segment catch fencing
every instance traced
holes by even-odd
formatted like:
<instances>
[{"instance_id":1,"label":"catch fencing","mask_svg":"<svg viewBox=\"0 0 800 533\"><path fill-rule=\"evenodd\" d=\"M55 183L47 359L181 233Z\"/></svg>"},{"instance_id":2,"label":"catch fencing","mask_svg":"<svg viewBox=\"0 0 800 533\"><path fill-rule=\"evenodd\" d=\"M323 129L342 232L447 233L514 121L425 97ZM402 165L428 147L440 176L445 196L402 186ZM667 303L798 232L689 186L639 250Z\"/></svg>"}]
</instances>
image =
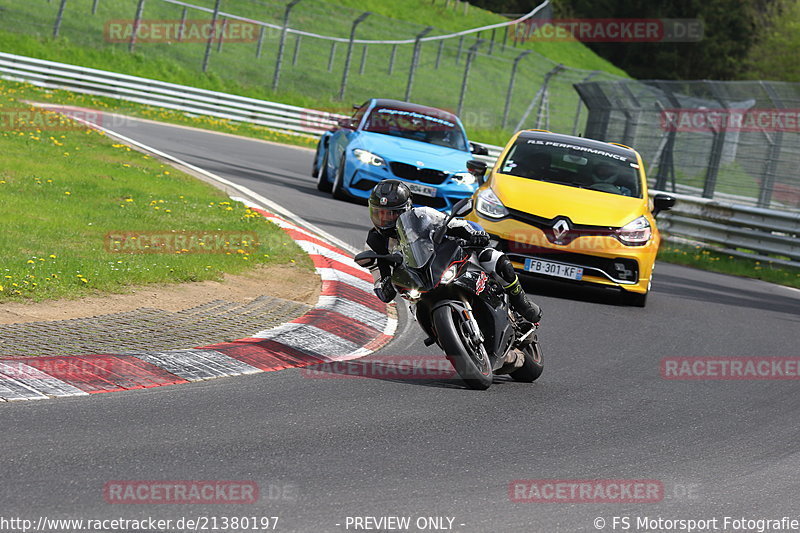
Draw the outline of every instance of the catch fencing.
<instances>
[{"instance_id":1,"label":"catch fencing","mask_svg":"<svg viewBox=\"0 0 800 533\"><path fill-rule=\"evenodd\" d=\"M726 202L787 211L800 210L800 83L757 81L698 81L618 80L613 82L595 81L576 84L576 89L589 110L585 135L592 138L617 141L636 148L646 161L651 184L655 188Z\"/></svg>"}]
</instances>

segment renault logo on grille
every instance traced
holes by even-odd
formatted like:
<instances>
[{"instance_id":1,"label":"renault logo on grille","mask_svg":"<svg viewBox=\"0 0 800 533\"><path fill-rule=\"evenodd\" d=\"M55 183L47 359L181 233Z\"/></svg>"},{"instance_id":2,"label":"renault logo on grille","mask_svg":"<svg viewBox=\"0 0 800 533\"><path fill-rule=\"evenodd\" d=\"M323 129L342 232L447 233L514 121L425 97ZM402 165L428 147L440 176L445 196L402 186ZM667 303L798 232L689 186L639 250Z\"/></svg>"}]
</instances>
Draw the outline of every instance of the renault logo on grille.
<instances>
[{"instance_id":1,"label":"renault logo on grille","mask_svg":"<svg viewBox=\"0 0 800 533\"><path fill-rule=\"evenodd\" d=\"M553 226L553 235L556 242L561 240L566 237L569 232L570 228L569 223L564 219L559 219Z\"/></svg>"}]
</instances>

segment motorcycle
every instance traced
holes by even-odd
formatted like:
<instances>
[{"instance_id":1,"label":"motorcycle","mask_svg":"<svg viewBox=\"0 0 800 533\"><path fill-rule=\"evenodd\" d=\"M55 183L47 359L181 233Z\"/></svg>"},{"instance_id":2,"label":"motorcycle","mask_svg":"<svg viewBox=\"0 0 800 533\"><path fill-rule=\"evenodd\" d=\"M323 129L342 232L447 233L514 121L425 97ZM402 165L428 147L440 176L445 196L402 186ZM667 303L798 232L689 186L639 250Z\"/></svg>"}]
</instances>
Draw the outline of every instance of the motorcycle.
<instances>
[{"instance_id":1,"label":"motorcycle","mask_svg":"<svg viewBox=\"0 0 800 533\"><path fill-rule=\"evenodd\" d=\"M428 337L424 341L427 346L438 344L465 384L472 389L485 390L491 385L495 374L507 374L517 381L533 383L543 372L543 357L536 333L537 326L528 322L511 310L506 293L498 282L484 271L465 241L446 237L448 223L456 216L464 216L472 210L472 200L468 198L458 202L447 217L418 210L409 210L397 219L398 248L394 253L383 255L368 250L355 256L356 264L373 270L382 262L394 266L391 281L400 296L408 302L411 316L415 318Z\"/></svg>"}]
</instances>

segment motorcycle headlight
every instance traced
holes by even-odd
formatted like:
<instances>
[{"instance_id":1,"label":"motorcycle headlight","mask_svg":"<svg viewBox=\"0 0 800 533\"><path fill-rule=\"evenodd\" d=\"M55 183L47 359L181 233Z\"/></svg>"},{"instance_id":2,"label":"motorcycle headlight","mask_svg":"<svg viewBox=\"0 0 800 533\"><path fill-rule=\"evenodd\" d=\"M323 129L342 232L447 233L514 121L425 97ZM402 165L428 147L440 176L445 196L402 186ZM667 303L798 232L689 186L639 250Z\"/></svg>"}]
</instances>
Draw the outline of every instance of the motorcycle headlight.
<instances>
[{"instance_id":1,"label":"motorcycle headlight","mask_svg":"<svg viewBox=\"0 0 800 533\"><path fill-rule=\"evenodd\" d=\"M469 186L474 185L477 181L474 175L468 172L460 172L455 174L454 175L454 181L462 185Z\"/></svg>"},{"instance_id":2,"label":"motorcycle headlight","mask_svg":"<svg viewBox=\"0 0 800 533\"><path fill-rule=\"evenodd\" d=\"M451 282L455 279L457 272L457 265L452 265L444 272L441 278L441 284L447 284Z\"/></svg>"},{"instance_id":3,"label":"motorcycle headlight","mask_svg":"<svg viewBox=\"0 0 800 533\"><path fill-rule=\"evenodd\" d=\"M652 235L652 230L649 221L645 216L641 216L616 231L617 238L624 244L634 246L641 246L647 244Z\"/></svg>"},{"instance_id":4,"label":"motorcycle headlight","mask_svg":"<svg viewBox=\"0 0 800 533\"><path fill-rule=\"evenodd\" d=\"M508 215L508 211L496 195L490 188L486 188L477 194L476 210L482 215L491 218L502 218Z\"/></svg>"},{"instance_id":5,"label":"motorcycle headlight","mask_svg":"<svg viewBox=\"0 0 800 533\"><path fill-rule=\"evenodd\" d=\"M375 166L381 166L385 165L385 160L379 156L373 153L366 150L360 149L354 149L353 152L357 159L363 163L368 164Z\"/></svg>"}]
</instances>

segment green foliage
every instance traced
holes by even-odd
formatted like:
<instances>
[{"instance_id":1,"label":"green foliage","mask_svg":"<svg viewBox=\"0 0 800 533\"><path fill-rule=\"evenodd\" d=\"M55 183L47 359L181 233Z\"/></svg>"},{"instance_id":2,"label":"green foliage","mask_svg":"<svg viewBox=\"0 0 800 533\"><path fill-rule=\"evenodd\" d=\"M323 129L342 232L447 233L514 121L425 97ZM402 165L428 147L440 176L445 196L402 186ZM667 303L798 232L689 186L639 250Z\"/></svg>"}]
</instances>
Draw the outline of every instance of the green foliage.
<instances>
[{"instance_id":1,"label":"green foliage","mask_svg":"<svg viewBox=\"0 0 800 533\"><path fill-rule=\"evenodd\" d=\"M794 82L800 82L800 32L800 0L786 0L786 2L774 5L767 14L767 26L758 43L752 49L747 60L748 76L754 79L764 79Z\"/></svg>"}]
</instances>

